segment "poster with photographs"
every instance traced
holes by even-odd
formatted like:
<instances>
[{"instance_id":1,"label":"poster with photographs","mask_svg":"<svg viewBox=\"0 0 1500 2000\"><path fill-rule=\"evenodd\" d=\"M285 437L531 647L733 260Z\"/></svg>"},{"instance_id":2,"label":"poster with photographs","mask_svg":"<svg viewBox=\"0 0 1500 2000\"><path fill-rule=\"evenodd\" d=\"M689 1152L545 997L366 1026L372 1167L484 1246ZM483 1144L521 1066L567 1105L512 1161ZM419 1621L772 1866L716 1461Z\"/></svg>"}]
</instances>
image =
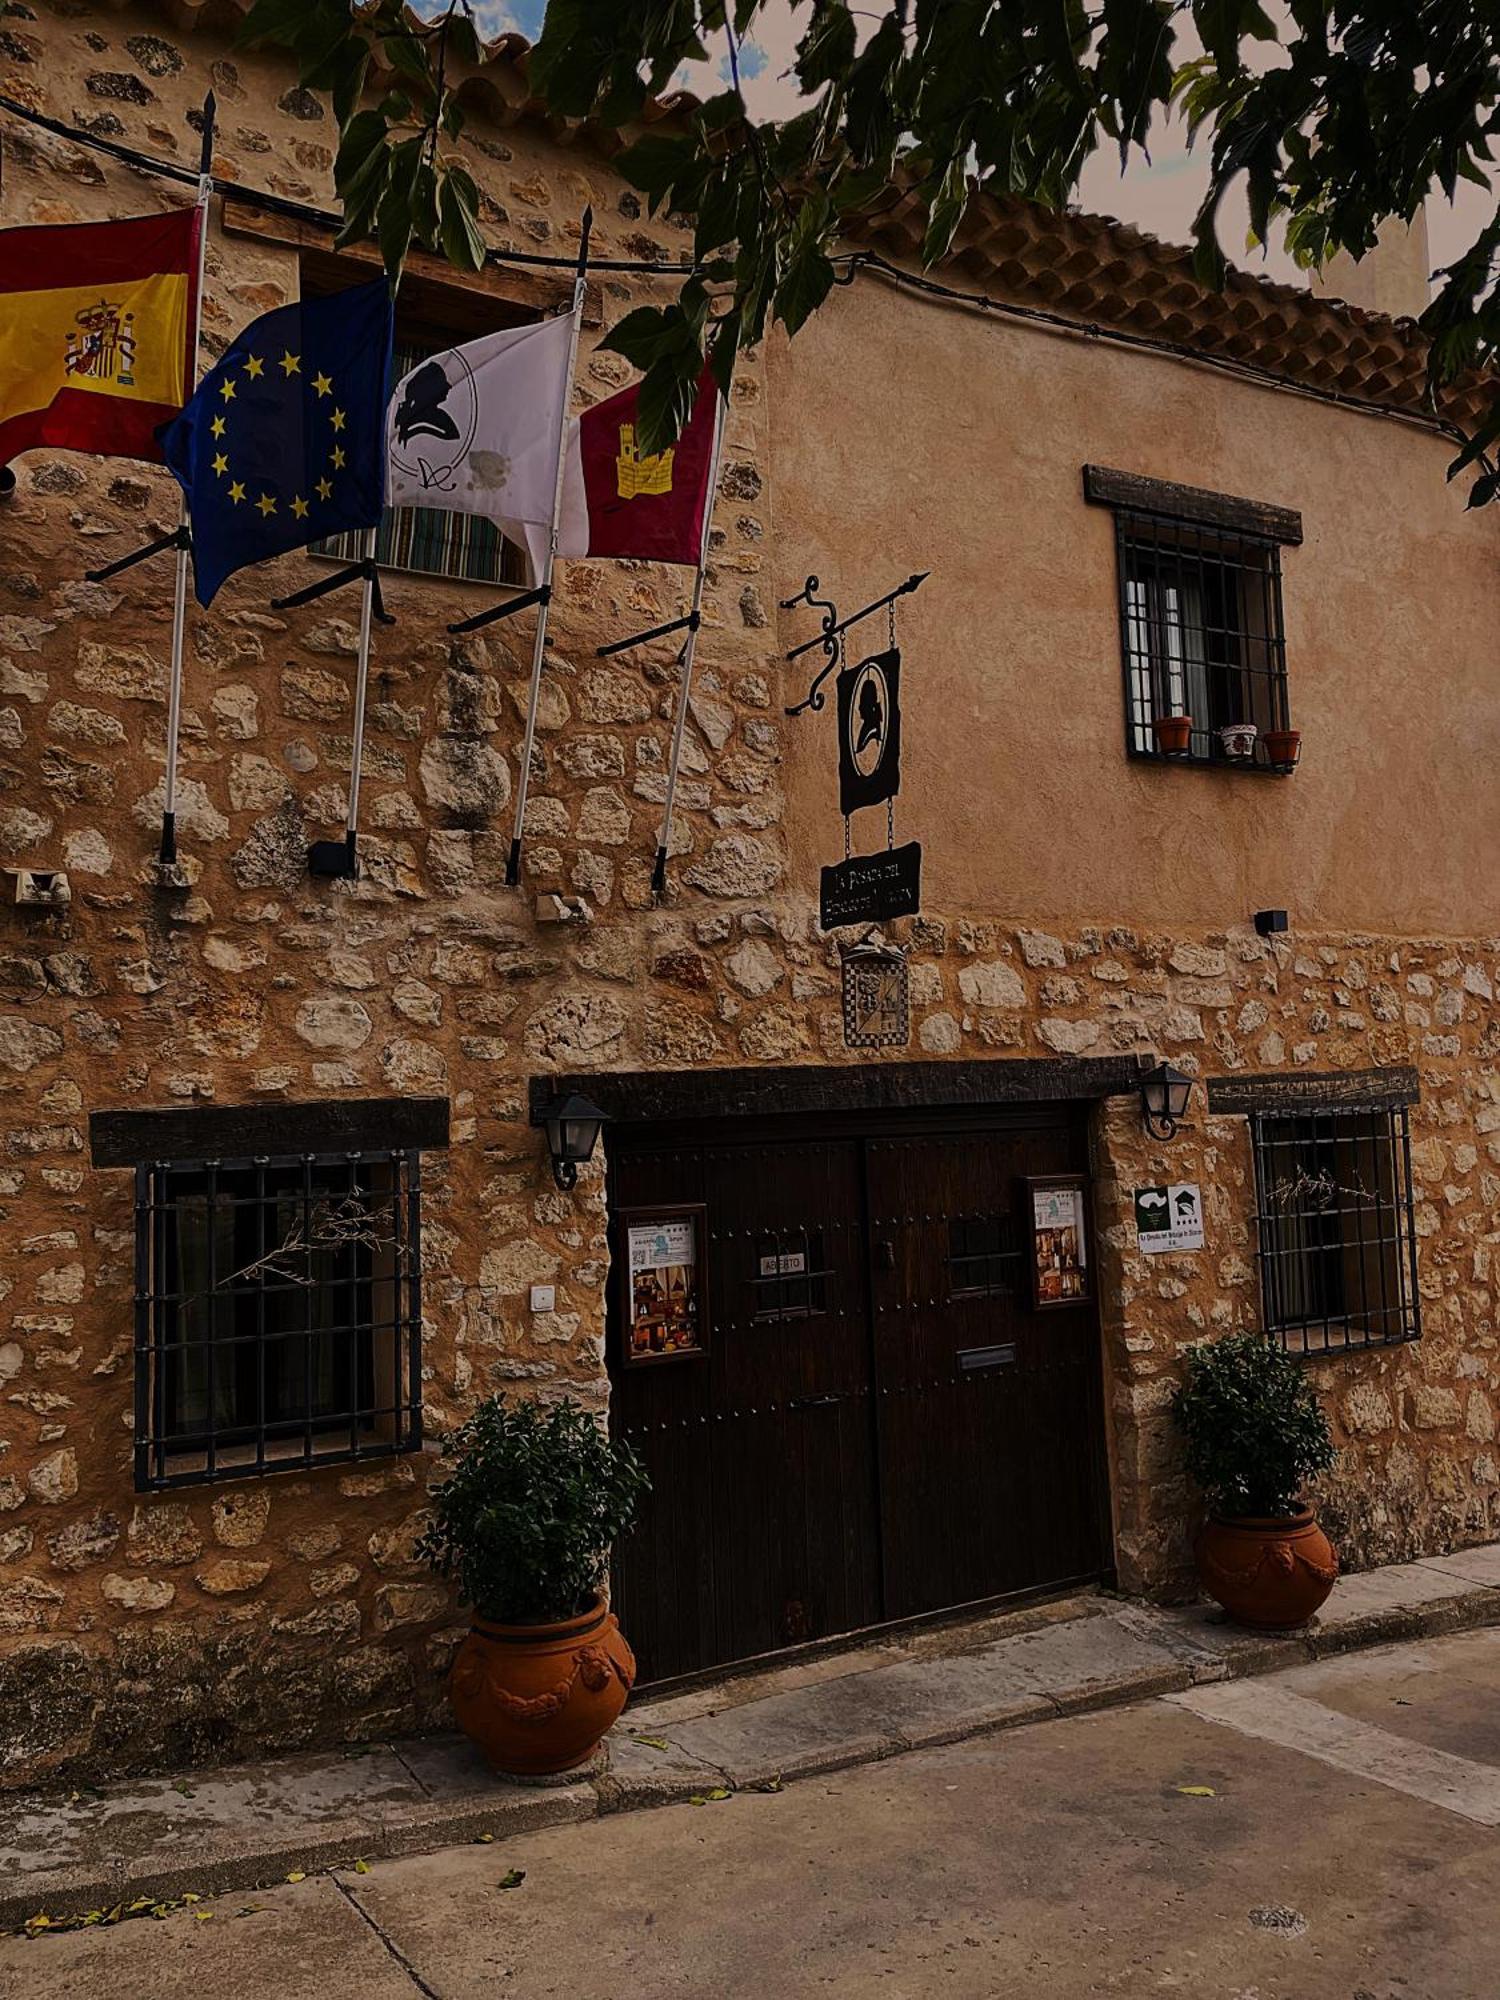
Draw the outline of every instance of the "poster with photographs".
<instances>
[{"instance_id":1,"label":"poster with photographs","mask_svg":"<svg viewBox=\"0 0 1500 2000\"><path fill-rule=\"evenodd\" d=\"M1087 1183L1083 1176L1028 1180L1027 1184L1033 1228L1032 1269L1033 1304L1038 1308L1075 1304L1091 1296L1087 1218Z\"/></svg>"},{"instance_id":2,"label":"poster with photographs","mask_svg":"<svg viewBox=\"0 0 1500 2000\"><path fill-rule=\"evenodd\" d=\"M622 1358L628 1366L695 1358L706 1353L707 1337L703 1207L699 1205L651 1210L626 1210L621 1214Z\"/></svg>"}]
</instances>

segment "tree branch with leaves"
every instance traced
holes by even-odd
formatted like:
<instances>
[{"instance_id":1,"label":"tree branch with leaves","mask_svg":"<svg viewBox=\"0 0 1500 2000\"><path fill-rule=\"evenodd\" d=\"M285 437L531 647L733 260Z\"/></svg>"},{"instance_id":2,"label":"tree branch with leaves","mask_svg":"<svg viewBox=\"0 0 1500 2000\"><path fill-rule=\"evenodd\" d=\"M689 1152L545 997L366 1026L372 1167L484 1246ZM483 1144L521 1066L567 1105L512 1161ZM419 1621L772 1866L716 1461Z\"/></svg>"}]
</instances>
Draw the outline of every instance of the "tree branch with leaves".
<instances>
[{"instance_id":1,"label":"tree branch with leaves","mask_svg":"<svg viewBox=\"0 0 1500 2000\"><path fill-rule=\"evenodd\" d=\"M694 269L674 303L630 312L605 342L643 371L642 448L661 449L685 422L706 356L724 386L736 355L777 323L793 335L828 298L846 223L894 181L925 203L924 264L942 260L975 195L1019 196L1062 207L1098 146L1145 155L1156 122L1176 110L1208 153L1209 189L1196 220L1196 271L1207 285L1222 283L1225 266L1217 232L1224 194L1243 184L1256 241L1279 225L1298 264L1315 268L1338 250L1364 255L1387 220L1411 221L1434 188L1450 197L1463 181L1485 189L1491 212L1466 252L1446 269L1426 315L1432 391L1500 357L1492 151L1500 120L1500 0L1292 0L1273 15L1257 0L900 0L882 10L841 0L790 0L798 35L792 73L805 108L779 122L756 121L740 87L738 52L773 0L551 0L529 63L530 88L551 114L612 129L628 141L613 164L651 205L692 225ZM459 135L463 116L445 79L445 57L473 64L480 52L465 0L419 26L392 0L256 0L245 33L289 45L308 87L330 91L342 134L336 171L346 242L374 232L393 272L413 240L472 270L484 256L473 180L436 145ZM732 54L730 87L642 132L649 104L723 32ZM1451 470L1480 465L1470 504L1492 500L1500 487L1486 454L1500 439L1500 397ZM376 104L363 101L375 51L397 81Z\"/></svg>"}]
</instances>

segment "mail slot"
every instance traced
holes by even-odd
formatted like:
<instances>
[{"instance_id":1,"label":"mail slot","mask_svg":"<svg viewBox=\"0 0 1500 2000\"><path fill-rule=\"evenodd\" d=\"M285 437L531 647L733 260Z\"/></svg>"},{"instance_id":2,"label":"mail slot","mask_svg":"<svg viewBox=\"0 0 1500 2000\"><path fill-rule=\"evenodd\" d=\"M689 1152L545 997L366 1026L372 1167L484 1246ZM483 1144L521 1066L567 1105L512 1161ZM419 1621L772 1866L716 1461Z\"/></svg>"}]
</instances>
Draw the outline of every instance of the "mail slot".
<instances>
[{"instance_id":1,"label":"mail slot","mask_svg":"<svg viewBox=\"0 0 1500 2000\"><path fill-rule=\"evenodd\" d=\"M956 1357L960 1372L978 1372L1013 1365L1016 1359L1015 1342L959 1350Z\"/></svg>"}]
</instances>

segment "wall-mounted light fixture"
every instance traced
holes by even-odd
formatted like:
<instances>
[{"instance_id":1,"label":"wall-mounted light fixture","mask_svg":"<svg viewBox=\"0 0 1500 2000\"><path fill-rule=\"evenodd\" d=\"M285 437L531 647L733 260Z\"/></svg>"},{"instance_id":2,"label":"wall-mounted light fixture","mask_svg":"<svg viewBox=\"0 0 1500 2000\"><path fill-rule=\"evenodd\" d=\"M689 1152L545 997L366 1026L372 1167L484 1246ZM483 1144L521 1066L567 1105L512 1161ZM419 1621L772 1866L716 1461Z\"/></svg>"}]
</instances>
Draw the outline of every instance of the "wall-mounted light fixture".
<instances>
[{"instance_id":1,"label":"wall-mounted light fixture","mask_svg":"<svg viewBox=\"0 0 1500 2000\"><path fill-rule=\"evenodd\" d=\"M1165 1061L1141 1077L1141 1094L1144 1124L1153 1137L1163 1140L1172 1139L1187 1111L1193 1086L1192 1079Z\"/></svg>"},{"instance_id":2,"label":"wall-mounted light fixture","mask_svg":"<svg viewBox=\"0 0 1500 2000\"><path fill-rule=\"evenodd\" d=\"M576 1187L579 1166L586 1164L592 1157L606 1114L577 1092L552 1098L542 1114L556 1185L566 1191Z\"/></svg>"}]
</instances>

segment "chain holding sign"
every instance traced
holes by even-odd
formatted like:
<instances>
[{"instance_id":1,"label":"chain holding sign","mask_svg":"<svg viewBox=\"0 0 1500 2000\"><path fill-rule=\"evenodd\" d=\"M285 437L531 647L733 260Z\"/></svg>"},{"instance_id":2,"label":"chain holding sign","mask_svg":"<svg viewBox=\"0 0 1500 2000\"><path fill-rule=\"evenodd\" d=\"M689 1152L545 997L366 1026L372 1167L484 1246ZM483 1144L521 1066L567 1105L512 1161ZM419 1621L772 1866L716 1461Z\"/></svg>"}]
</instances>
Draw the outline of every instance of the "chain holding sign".
<instances>
[{"instance_id":1,"label":"chain holding sign","mask_svg":"<svg viewBox=\"0 0 1500 2000\"><path fill-rule=\"evenodd\" d=\"M817 597L819 578L810 574L801 592L781 604L784 610L805 603L822 612L822 635L788 652L788 662L819 646L827 658L803 701L785 710L789 717L825 706L824 682L835 669L839 742L839 799L845 823L845 859L821 870L820 926L824 930L915 914L920 906L920 843L895 843L894 802L901 786L901 655L897 644L896 600L920 587L928 573L920 573L856 613L840 620L834 602ZM844 633L882 608L888 612L888 645L884 651L844 665ZM852 853L852 816L857 810L884 804L886 808L886 849L866 856Z\"/></svg>"}]
</instances>

